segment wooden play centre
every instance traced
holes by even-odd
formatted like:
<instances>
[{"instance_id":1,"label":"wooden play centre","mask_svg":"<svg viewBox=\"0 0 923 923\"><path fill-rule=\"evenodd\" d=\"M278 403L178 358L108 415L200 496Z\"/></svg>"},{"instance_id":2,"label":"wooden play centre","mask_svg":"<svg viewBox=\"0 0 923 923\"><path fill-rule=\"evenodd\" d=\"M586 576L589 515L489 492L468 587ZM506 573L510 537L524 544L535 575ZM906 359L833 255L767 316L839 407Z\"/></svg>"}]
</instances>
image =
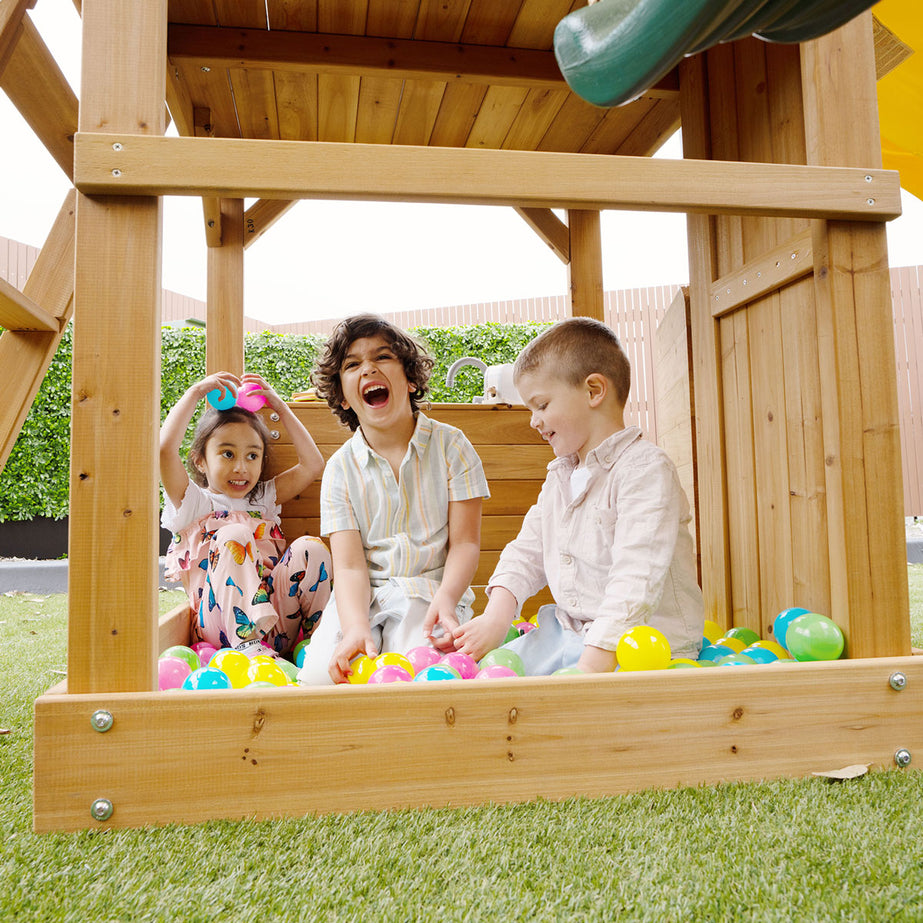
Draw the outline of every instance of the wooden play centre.
<instances>
[{"instance_id":1,"label":"wooden play centre","mask_svg":"<svg viewBox=\"0 0 923 923\"><path fill-rule=\"evenodd\" d=\"M816 38L783 43L745 36L680 51L634 98L605 108L581 99L561 74L553 43L557 24L586 6L583 0L82 0L82 79L79 103L29 18L30 0L7 0L0 10L0 83L74 184L26 286L0 291L0 354L7 396L0 410L0 462L5 460L67 322L74 322L67 679L35 702L34 829L39 832L378 809L568 798L738 780L803 776L858 764L897 772L923 756L923 659L911 654L897 400L885 223L901 213L899 175L883 168L876 101L876 25L872 8ZM696 530L707 616L725 627L750 626L767 638L775 613L796 604L831 616L847 636L847 657L833 662L395 686L159 693L155 677L159 651L188 638L188 610L158 620L159 472L162 196L200 196L208 251L207 369L243 372L244 252L299 199L368 200L479 205L487 223L498 208L515 208L567 266L573 314L602 317L601 209L686 213L691 284L678 358L690 374L694 421ZM465 429L484 459L493 495L485 509L481 583L538 491L550 455L521 407L434 404L432 413ZM293 404L327 457L346 436L323 404ZM288 537L317 529L317 488L284 509ZM681 126L683 159L651 157Z\"/></svg>"}]
</instances>

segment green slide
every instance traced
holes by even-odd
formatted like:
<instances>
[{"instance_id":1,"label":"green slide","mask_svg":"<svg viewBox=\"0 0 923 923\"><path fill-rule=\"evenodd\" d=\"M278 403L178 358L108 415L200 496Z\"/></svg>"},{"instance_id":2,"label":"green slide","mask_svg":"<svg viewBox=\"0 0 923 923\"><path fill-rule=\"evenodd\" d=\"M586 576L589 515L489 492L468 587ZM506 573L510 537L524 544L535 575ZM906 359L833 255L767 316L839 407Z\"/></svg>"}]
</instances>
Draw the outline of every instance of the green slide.
<instances>
[{"instance_id":1,"label":"green slide","mask_svg":"<svg viewBox=\"0 0 923 923\"><path fill-rule=\"evenodd\" d=\"M753 34L768 41L794 43L810 40L837 28L874 4L875 0L604 0L574 11L559 21L554 34L554 50L561 71L570 88L586 101L603 108L631 102L673 69L684 56L702 51L718 43L732 41Z\"/></svg>"}]
</instances>

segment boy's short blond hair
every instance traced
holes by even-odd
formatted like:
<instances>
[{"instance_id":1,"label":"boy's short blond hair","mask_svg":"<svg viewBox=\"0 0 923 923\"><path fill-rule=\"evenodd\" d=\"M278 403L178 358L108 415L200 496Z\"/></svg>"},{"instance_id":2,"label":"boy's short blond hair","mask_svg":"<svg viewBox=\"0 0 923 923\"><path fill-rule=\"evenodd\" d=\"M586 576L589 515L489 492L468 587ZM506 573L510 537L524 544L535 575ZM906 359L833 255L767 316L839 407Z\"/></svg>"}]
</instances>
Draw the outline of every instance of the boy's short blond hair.
<instances>
[{"instance_id":1,"label":"boy's short blond hair","mask_svg":"<svg viewBox=\"0 0 923 923\"><path fill-rule=\"evenodd\" d=\"M593 373L601 374L612 383L619 403L623 406L627 403L630 387L630 362L616 334L609 326L590 318L570 318L554 324L529 343L521 352L514 364L514 380L524 374L540 372L554 375L572 385L578 385Z\"/></svg>"}]
</instances>

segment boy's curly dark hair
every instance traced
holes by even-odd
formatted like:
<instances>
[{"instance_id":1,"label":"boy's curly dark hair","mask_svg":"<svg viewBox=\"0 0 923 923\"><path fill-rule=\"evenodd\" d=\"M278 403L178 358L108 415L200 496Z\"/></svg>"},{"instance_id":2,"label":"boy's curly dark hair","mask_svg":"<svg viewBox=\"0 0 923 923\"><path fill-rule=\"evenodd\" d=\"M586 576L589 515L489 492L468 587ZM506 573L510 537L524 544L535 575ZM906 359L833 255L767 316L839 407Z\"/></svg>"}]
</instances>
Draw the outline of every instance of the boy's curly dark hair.
<instances>
[{"instance_id":1,"label":"boy's curly dark hair","mask_svg":"<svg viewBox=\"0 0 923 923\"><path fill-rule=\"evenodd\" d=\"M416 388L410 395L411 410L415 415L426 393L434 362L419 343L398 327L376 314L366 313L347 317L337 325L328 339L312 373L312 382L319 397L323 398L336 416L354 432L359 426L359 420L354 410L341 406L344 398L340 376L341 367L351 345L358 339L380 336L386 340L398 359L402 362L408 382Z\"/></svg>"},{"instance_id":2,"label":"boy's curly dark hair","mask_svg":"<svg viewBox=\"0 0 923 923\"><path fill-rule=\"evenodd\" d=\"M207 480L204 474L197 469L196 463L204 459L206 446L210 438L219 427L229 423L244 423L252 427L261 440L263 447L263 459L258 482L247 496L250 501L257 501L264 491L264 482L270 457L271 436L265 421L257 414L236 406L226 410L219 410L209 407L198 422L186 461L186 466L192 480L200 487L207 487Z\"/></svg>"}]
</instances>

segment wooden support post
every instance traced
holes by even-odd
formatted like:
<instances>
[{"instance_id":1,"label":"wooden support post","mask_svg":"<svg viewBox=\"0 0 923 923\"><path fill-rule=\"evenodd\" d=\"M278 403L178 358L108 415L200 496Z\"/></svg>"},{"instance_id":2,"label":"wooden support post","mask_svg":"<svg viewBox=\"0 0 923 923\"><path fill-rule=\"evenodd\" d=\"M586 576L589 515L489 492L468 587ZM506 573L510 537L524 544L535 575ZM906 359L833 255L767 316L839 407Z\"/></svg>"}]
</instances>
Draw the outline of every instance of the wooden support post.
<instances>
[{"instance_id":1,"label":"wooden support post","mask_svg":"<svg viewBox=\"0 0 923 923\"><path fill-rule=\"evenodd\" d=\"M814 241L818 336L824 423L833 616L847 632L851 657L901 655L910 649L899 424L885 225L832 222L815 222ZM876 168L881 162L875 86L875 66L871 13L866 13L838 31L802 46L808 163ZM838 98L849 102L831 105Z\"/></svg>"},{"instance_id":2,"label":"wooden support post","mask_svg":"<svg viewBox=\"0 0 923 923\"><path fill-rule=\"evenodd\" d=\"M565 264L570 264L570 231L568 227L551 209L544 208L516 207L516 211L550 248L555 255Z\"/></svg>"},{"instance_id":3,"label":"wooden support post","mask_svg":"<svg viewBox=\"0 0 923 923\"><path fill-rule=\"evenodd\" d=\"M74 267L74 225L76 192L71 190L67 195L53 226L25 285L23 294L57 320L57 329L52 332L41 332L5 330L0 337L0 364L4 377L4 399L0 404L0 471L3 468L60 342L62 334L73 311Z\"/></svg>"},{"instance_id":4,"label":"wooden support post","mask_svg":"<svg viewBox=\"0 0 923 923\"><path fill-rule=\"evenodd\" d=\"M71 481L70 492L68 692L146 691L156 688L157 560L159 505L157 443L160 403L161 201L156 197L80 197L77 206ZM163 133L167 0L152 0L138 6L133 0L84 0L81 130L89 133L103 125L125 134Z\"/></svg>"},{"instance_id":5,"label":"wooden support post","mask_svg":"<svg viewBox=\"0 0 923 923\"><path fill-rule=\"evenodd\" d=\"M206 367L209 374L220 371L225 371L239 375L244 371L243 292L244 253L243 226L244 203L242 199L221 199L220 203L222 238L220 247L209 247L207 265Z\"/></svg>"},{"instance_id":6,"label":"wooden support post","mask_svg":"<svg viewBox=\"0 0 923 923\"><path fill-rule=\"evenodd\" d=\"M570 259L568 274L572 316L590 317L604 322L604 308L600 214L597 210L573 209L568 211L568 221L570 233L569 249Z\"/></svg>"}]
</instances>

